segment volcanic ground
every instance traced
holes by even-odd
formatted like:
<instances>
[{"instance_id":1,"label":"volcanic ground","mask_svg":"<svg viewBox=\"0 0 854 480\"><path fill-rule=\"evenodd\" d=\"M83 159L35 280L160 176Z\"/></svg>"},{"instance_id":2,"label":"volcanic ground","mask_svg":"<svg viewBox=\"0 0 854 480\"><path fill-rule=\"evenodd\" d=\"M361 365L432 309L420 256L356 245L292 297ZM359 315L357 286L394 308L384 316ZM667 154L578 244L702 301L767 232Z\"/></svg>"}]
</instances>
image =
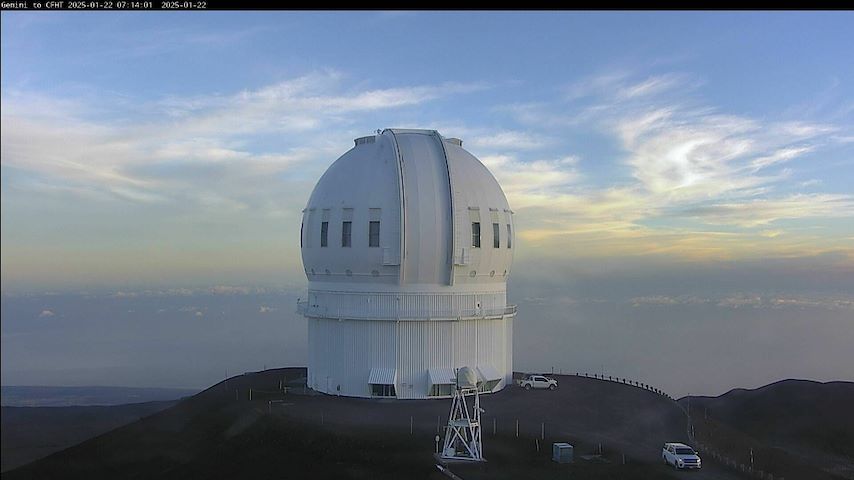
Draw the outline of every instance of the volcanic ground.
<instances>
[{"instance_id":1,"label":"volcanic ground","mask_svg":"<svg viewBox=\"0 0 854 480\"><path fill-rule=\"evenodd\" d=\"M224 381L165 410L99 436L3 475L4 479L83 478L184 478L446 478L436 470L434 437L446 422L451 400L408 400L360 399L321 395L305 388L305 368L284 368L244 374ZM584 377L555 375L561 386L555 391L527 391L512 385L497 393L481 396L484 451L487 463L450 466L461 478L591 478L713 478L743 478L705 458L702 472L674 472L661 464L661 445L668 441L687 441L687 415L677 403L666 397L633 385ZM575 446L576 463L561 466L550 461L552 442L569 442Z\"/></svg>"}]
</instances>

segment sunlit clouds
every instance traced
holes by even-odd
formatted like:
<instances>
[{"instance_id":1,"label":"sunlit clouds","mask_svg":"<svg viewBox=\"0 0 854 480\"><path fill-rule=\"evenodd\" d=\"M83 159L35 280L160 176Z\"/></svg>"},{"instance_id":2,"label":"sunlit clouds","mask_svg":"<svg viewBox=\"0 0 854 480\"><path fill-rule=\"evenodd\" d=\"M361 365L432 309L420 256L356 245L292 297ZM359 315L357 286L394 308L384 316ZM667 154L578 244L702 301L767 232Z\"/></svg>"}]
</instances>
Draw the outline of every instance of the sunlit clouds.
<instances>
[{"instance_id":1,"label":"sunlit clouds","mask_svg":"<svg viewBox=\"0 0 854 480\"><path fill-rule=\"evenodd\" d=\"M183 28L142 23L101 24L91 19L94 31L62 33L104 45L53 59L4 55L1 132L4 288L9 285L140 282L146 285L244 283L253 278L292 280L301 277L298 238L300 212L318 177L356 138L386 127L435 128L448 137L459 137L499 180L516 215L519 258L591 259L655 256L665 263L770 258L803 258L831 253L843 263L854 263L854 195L839 179L852 179L852 101L845 98L846 81L833 72L812 88L779 100L775 108L750 106L746 91L762 92L762 85L731 85L688 55L652 56L640 62L617 55L582 68L556 59L561 53L547 45L524 51L538 61L519 55L466 57L472 68L459 68L462 47L438 56L432 69L422 68L426 49L415 39L394 54L377 48L360 55L342 55L339 46L280 43L260 61L252 52L290 32L277 24L242 25L222 34L202 22ZM49 26L4 20L4 49L25 35L42 39ZM378 29L426 19L364 15L360 20ZM130 49L131 35L116 25L147 32L150 43ZM135 76L165 81L154 88L121 88ZM163 80L179 70L200 83L197 89ZM63 79L61 73L98 67L99 75ZM306 22L332 21L340 28L360 28L358 23L318 16ZM227 68L217 55L229 55L235 67ZM577 62L598 56L573 51ZM209 68L195 72L190 58ZM81 20L62 17L70 26Z\"/></svg>"},{"instance_id":2,"label":"sunlit clouds","mask_svg":"<svg viewBox=\"0 0 854 480\"><path fill-rule=\"evenodd\" d=\"M71 192L111 194L122 199L138 202L193 200L202 205L247 207L243 192L233 190L225 192L213 191L203 177L212 176L211 181L226 181L239 187L244 181L288 172L303 162L316 161L323 164L306 169L314 175L346 149L349 135L330 135L330 128L346 131L352 122L347 116L366 111L398 108L480 88L476 85L448 84L345 92L339 73L321 71L252 91L245 91L223 96L174 98L137 105L123 105L111 114L121 120L89 120L102 109L111 107L98 98L52 99L33 93L13 92L5 96L2 123L2 161L4 166L39 175L38 183L69 188ZM251 141L259 135L291 136L290 140L277 142L276 151L258 151ZM326 142L323 137L339 138L340 142ZM140 111L149 113L135 121Z\"/></svg>"},{"instance_id":3,"label":"sunlit clouds","mask_svg":"<svg viewBox=\"0 0 854 480\"><path fill-rule=\"evenodd\" d=\"M854 196L845 193L793 192L785 187L799 178L791 163L805 154L819 155L840 127L802 122L762 121L721 112L714 108L669 101L668 92L682 86L682 76L668 75L604 89L614 78L588 80L592 97L580 111L557 112L566 107L535 106L546 116L565 120L537 131L529 128L531 110L516 118L518 129L494 131L480 125L449 125L444 134L464 136L464 142L499 179L517 215L518 237L540 255L575 257L658 255L697 260L766 256L794 256L853 250L849 239L828 232L826 222L854 217ZM97 99L54 100L17 91L3 101L2 166L13 175L3 197L51 196L60 201L104 203L128 202L127 210L145 212L145 205L159 206L160 215L177 206L183 217L243 225L248 217L295 219L316 178L331 161L347 149L352 137L370 132L350 118L364 111L383 110L404 116L408 107L477 91L482 85L438 85L359 90L337 72L318 72L254 90L213 97L169 98L138 106L143 111L161 110L162 115L133 122L134 108L114 112L122 121L100 120L88 110L98 110ZM608 134L622 153L601 158L584 155L561 136L589 127ZM261 152L252 143L262 135L282 137ZM199 238L200 243L223 253L229 248L209 238ZM617 180L590 176L590 167L613 172ZM140 216L155 229L164 229L164 218ZM277 235L294 234L297 223L277 227ZM585 90L576 88L569 103L582 101ZM282 238L283 254L294 256L296 250ZM130 270L133 261L118 261L113 265ZM821 182L813 179L808 186L820 189ZM586 118L587 127L575 123L576 118ZM28 267L14 259L11 266ZM250 248L248 241L233 247Z\"/></svg>"},{"instance_id":4,"label":"sunlit clouds","mask_svg":"<svg viewBox=\"0 0 854 480\"><path fill-rule=\"evenodd\" d=\"M799 179L797 170L787 165L809 153L815 161L819 161L821 149L838 142L832 135L842 127L798 121L761 121L703 105L695 92L702 87L685 76L668 74L631 83L625 75L613 74L580 81L568 89L571 105L589 97L589 102L576 110L571 106L517 105L511 109L522 124L534 124L538 118L547 119L545 131L553 136L589 125L611 136L624 152L616 158L586 158L565 164L536 162L524 163L525 175L497 174L526 228L519 235L543 246L560 249L561 243L578 247L578 255L628 255L666 252L689 258L727 258L762 255L808 255L838 249L851 252L854 245L835 234L825 235L829 221L854 218L854 196L847 193L793 193L790 185ZM612 185L584 181L584 165L607 163L631 176L631 180L618 180ZM507 155L484 156L486 165L517 167ZM775 229L771 236L766 228L786 220L802 222ZM801 182L804 187L820 187L820 179ZM556 111L565 108L571 112L563 115Z\"/></svg>"}]
</instances>

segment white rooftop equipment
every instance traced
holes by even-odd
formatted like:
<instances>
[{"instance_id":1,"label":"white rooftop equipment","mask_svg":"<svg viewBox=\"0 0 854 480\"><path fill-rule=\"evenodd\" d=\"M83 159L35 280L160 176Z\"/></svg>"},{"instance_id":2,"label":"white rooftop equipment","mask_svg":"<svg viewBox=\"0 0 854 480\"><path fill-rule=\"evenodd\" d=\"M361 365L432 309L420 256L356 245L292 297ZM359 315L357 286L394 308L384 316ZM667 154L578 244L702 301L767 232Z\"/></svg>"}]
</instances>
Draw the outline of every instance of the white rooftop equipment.
<instances>
[{"instance_id":1,"label":"white rooftop equipment","mask_svg":"<svg viewBox=\"0 0 854 480\"><path fill-rule=\"evenodd\" d=\"M300 239L303 265L308 281L308 296L297 308L308 320L308 386L323 393L346 396L408 399L452 397L455 389L454 369L468 366L484 379L478 386L481 393L497 391L512 381L512 331L516 308L506 302L506 284L511 268L515 243L514 215L498 182L479 160L462 148L462 140L445 138L434 130L385 129L375 135L355 139L354 146L331 165L318 181L303 212Z\"/></svg>"}]
</instances>

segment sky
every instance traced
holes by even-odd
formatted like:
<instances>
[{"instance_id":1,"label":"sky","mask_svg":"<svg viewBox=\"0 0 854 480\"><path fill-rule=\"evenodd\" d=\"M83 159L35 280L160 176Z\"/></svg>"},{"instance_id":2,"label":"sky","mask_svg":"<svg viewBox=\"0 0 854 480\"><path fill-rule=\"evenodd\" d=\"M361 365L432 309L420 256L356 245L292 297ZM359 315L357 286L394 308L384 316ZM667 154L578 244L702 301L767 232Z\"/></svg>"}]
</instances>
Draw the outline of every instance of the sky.
<instances>
[{"instance_id":1,"label":"sky","mask_svg":"<svg viewBox=\"0 0 854 480\"><path fill-rule=\"evenodd\" d=\"M785 336L811 325L801 346L854 341L854 56L853 12L223 12L2 12L1 154L2 297L51 293L146 294L250 287L295 292L306 287L298 249L300 213L317 178L360 137L382 128L429 128L458 139L497 176L516 214L517 244L509 299L538 312L518 341L573 324L558 322L570 304L588 321L575 327L607 337L607 322L585 306L609 304L613 320L645 329L632 318L653 316L665 329L692 315L706 322L679 335L726 323L719 346L745 335L735 323L753 331ZM804 372L792 358L792 375L854 379L854 354L832 348ZM573 360L631 370L640 358L590 360L592 354ZM520 353L517 360L537 369L554 360ZM746 383L788 374L768 366ZM783 310L788 326L766 328L765 321ZM33 306L32 319L59 321L41 315L49 306Z\"/></svg>"}]
</instances>

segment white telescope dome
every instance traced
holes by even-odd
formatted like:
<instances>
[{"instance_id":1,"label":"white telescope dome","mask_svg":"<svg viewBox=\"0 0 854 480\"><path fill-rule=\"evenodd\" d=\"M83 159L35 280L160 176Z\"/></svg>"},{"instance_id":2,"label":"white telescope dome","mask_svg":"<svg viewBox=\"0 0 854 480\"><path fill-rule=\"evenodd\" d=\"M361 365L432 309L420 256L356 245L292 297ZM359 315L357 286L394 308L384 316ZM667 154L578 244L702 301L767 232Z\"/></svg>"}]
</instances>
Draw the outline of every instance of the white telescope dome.
<instances>
[{"instance_id":1,"label":"white telescope dome","mask_svg":"<svg viewBox=\"0 0 854 480\"><path fill-rule=\"evenodd\" d=\"M433 285L506 283L512 263L513 249L506 239L513 234L511 211L501 187L485 166L462 147L460 140L443 138L435 131L390 129L377 135L356 139L356 145L330 166L315 186L305 210L302 239L302 258L308 280L313 283L332 283L337 288L360 288L364 284ZM480 248L473 245L472 222L480 225ZM494 224L498 224L499 248L494 248ZM371 244L371 222L375 222L375 235ZM326 236L325 247L321 245L322 235Z\"/></svg>"},{"instance_id":2,"label":"white telescope dome","mask_svg":"<svg viewBox=\"0 0 854 480\"><path fill-rule=\"evenodd\" d=\"M409 398L443 397L451 394L445 387L455 382L453 369L468 365L477 370L489 388L500 389L512 378L512 322L516 308L506 302L506 284L512 264L515 241L514 215L500 186L489 170L454 138L446 139L434 130L387 129L375 135L355 139L355 146L338 158L319 179L303 212L300 242L304 269L308 280L308 299L298 306L309 321L309 386L320 391L339 395Z\"/></svg>"}]
</instances>

